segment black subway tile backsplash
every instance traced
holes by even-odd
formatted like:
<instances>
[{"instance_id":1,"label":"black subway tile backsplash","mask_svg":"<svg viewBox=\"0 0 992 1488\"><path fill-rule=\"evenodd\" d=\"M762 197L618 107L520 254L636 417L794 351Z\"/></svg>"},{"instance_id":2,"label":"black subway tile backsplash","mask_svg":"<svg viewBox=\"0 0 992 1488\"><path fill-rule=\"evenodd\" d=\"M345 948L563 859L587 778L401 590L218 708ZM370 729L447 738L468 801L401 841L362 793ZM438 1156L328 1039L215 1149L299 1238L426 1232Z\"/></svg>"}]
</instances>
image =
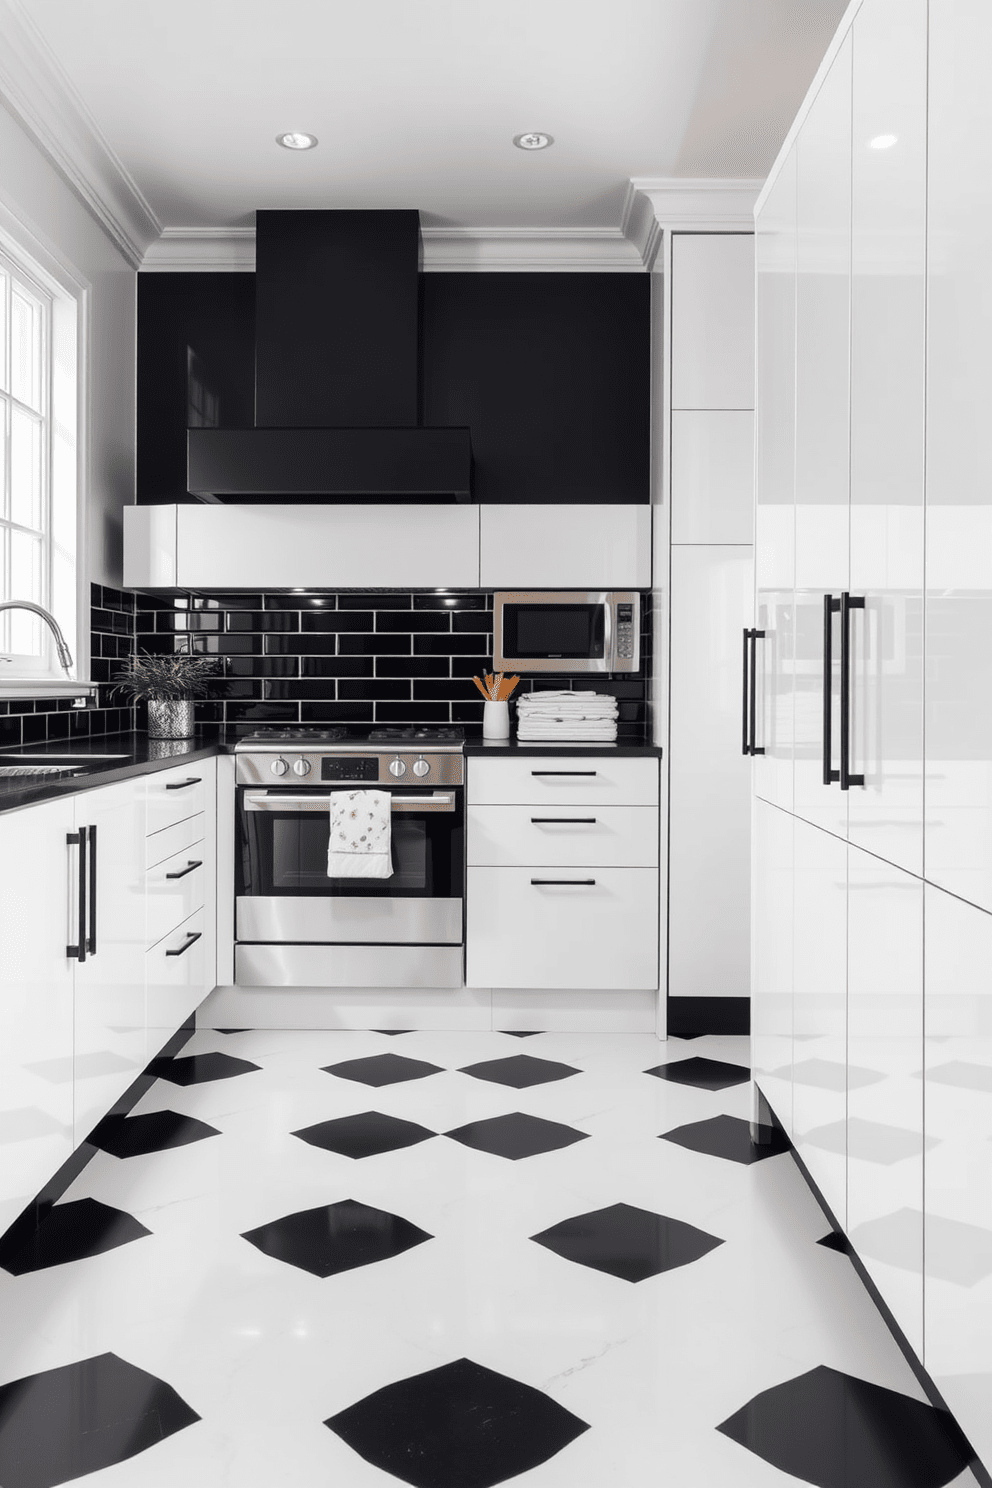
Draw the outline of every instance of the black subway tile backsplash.
<instances>
[{"instance_id":1,"label":"black subway tile backsplash","mask_svg":"<svg viewBox=\"0 0 992 1488\"><path fill-rule=\"evenodd\" d=\"M409 634L403 635L373 634L375 635L342 635L338 637L338 654L393 655L409 654L411 649L411 638Z\"/></svg>"},{"instance_id":2,"label":"black subway tile backsplash","mask_svg":"<svg viewBox=\"0 0 992 1488\"><path fill-rule=\"evenodd\" d=\"M328 633L347 632L371 632L374 628L374 612L351 610L344 612L333 610L315 610L301 612L302 629L306 632L324 632Z\"/></svg>"},{"instance_id":3,"label":"black subway tile backsplash","mask_svg":"<svg viewBox=\"0 0 992 1488\"><path fill-rule=\"evenodd\" d=\"M415 612L385 612L376 614L376 632L407 633L449 632L451 627L451 618L448 612L429 611Z\"/></svg>"},{"instance_id":4,"label":"black subway tile backsplash","mask_svg":"<svg viewBox=\"0 0 992 1488\"><path fill-rule=\"evenodd\" d=\"M491 662L491 648L488 633L465 635L446 634L442 635L417 635L413 637L413 652L418 655L437 654L482 656Z\"/></svg>"},{"instance_id":5,"label":"black subway tile backsplash","mask_svg":"<svg viewBox=\"0 0 992 1488\"><path fill-rule=\"evenodd\" d=\"M492 594L474 593L457 595L442 593L426 593L413 595L413 606L414 610L483 611L492 608Z\"/></svg>"}]
</instances>

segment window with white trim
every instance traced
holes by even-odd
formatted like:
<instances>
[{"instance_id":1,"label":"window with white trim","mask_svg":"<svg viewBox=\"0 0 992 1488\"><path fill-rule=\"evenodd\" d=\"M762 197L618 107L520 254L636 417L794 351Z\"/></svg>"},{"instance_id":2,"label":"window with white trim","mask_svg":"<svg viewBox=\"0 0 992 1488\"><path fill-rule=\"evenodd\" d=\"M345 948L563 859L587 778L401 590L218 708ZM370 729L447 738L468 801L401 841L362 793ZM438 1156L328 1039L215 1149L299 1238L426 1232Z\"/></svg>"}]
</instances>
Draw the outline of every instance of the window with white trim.
<instances>
[{"instance_id":1,"label":"window with white trim","mask_svg":"<svg viewBox=\"0 0 992 1488\"><path fill-rule=\"evenodd\" d=\"M75 658L77 653L76 504L77 301L58 284L5 237L0 243L0 600L27 600L53 613ZM27 610L0 611L0 683L64 677L48 625Z\"/></svg>"}]
</instances>

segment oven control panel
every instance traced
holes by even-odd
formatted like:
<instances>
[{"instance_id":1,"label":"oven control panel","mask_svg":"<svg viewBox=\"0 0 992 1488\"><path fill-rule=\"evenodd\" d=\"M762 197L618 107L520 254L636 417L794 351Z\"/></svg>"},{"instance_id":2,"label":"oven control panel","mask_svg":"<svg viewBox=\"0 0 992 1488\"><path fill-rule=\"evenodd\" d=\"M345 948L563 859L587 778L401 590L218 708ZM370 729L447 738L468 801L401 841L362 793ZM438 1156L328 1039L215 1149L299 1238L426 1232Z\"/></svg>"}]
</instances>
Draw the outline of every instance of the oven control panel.
<instances>
[{"instance_id":1,"label":"oven control panel","mask_svg":"<svg viewBox=\"0 0 992 1488\"><path fill-rule=\"evenodd\" d=\"M345 781L377 782L380 777L378 757L326 757L321 759L320 780L325 781L341 782Z\"/></svg>"},{"instance_id":2,"label":"oven control panel","mask_svg":"<svg viewBox=\"0 0 992 1488\"><path fill-rule=\"evenodd\" d=\"M460 751L420 750L413 749L347 752L330 749L322 751L288 749L284 746L273 750L249 749L236 755L236 779L239 784L298 790L305 784L308 788L346 785L422 787L453 786L463 784L463 757Z\"/></svg>"}]
</instances>

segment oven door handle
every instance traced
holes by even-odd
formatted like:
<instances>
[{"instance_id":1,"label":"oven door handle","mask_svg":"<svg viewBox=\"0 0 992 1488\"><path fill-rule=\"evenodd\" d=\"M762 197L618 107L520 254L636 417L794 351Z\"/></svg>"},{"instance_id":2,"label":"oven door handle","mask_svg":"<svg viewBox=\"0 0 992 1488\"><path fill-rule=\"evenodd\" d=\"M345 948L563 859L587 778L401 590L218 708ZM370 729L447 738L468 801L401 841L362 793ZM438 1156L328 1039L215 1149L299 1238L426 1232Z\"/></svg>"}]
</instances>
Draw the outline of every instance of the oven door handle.
<instances>
[{"instance_id":1,"label":"oven door handle","mask_svg":"<svg viewBox=\"0 0 992 1488\"><path fill-rule=\"evenodd\" d=\"M245 810L251 812L330 812L330 793L293 794L259 791L245 791L243 799ZM416 795L392 795L390 809L394 812L454 812L456 807L455 797L452 793L436 792L430 794Z\"/></svg>"}]
</instances>

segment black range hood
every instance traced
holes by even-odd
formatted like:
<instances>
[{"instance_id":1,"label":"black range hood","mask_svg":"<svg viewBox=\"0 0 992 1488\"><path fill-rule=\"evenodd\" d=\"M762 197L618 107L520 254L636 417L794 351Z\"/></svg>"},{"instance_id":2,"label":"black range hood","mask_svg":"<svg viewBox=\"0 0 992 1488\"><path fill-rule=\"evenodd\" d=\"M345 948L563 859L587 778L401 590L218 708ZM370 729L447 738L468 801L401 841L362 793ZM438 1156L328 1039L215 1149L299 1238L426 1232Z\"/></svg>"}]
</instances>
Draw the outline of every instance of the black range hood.
<instances>
[{"instance_id":1,"label":"black range hood","mask_svg":"<svg viewBox=\"0 0 992 1488\"><path fill-rule=\"evenodd\" d=\"M256 215L256 376L254 429L191 428L188 432L188 491L204 500L245 501L310 500L468 500L471 492L471 442L468 428L425 428L419 425L418 283L420 267L420 225L417 211L259 211Z\"/></svg>"}]
</instances>

